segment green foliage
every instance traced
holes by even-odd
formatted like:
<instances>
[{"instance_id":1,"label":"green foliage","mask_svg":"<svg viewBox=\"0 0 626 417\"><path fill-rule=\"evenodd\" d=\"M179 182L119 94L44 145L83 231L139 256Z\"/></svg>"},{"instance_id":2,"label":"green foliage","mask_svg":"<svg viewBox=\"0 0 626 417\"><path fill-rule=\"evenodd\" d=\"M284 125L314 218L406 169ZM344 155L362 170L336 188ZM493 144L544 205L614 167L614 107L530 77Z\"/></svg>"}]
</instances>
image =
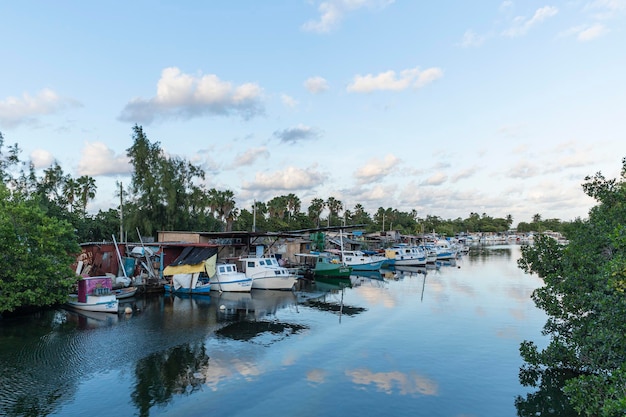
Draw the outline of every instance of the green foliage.
<instances>
[{"instance_id":1,"label":"green foliage","mask_svg":"<svg viewBox=\"0 0 626 417\"><path fill-rule=\"evenodd\" d=\"M570 243L565 247L546 235L536 238L533 247L523 247L519 266L526 272L538 274L544 281L544 286L532 293L536 305L547 313L548 319L542 331L551 338L548 346L540 351L532 342L523 344L520 351L529 369L537 372L547 369L568 369L577 375L567 381L565 391L575 409L583 415L596 416L622 416L626 411L626 301L624 294L626 271L626 160L624 158L621 181L607 180L599 173L592 177L585 178L584 191L600 203L592 208L586 221L578 220L568 225L566 235Z\"/></svg>"},{"instance_id":2,"label":"green foliage","mask_svg":"<svg viewBox=\"0 0 626 417\"><path fill-rule=\"evenodd\" d=\"M192 216L197 220L199 216L207 214L207 197L196 181L204 179L205 174L203 170L183 159L165 156L158 142L150 143L141 126L135 125L133 129L133 145L127 149L127 154L134 168L131 181L129 200L124 203L124 210L128 212L126 219L125 229L130 231L133 238L139 238L133 234L138 228L147 236L155 236L158 230L185 230L188 226ZM234 207L234 200L229 211L225 206L221 207L223 216L228 216Z\"/></svg>"},{"instance_id":3,"label":"green foliage","mask_svg":"<svg viewBox=\"0 0 626 417\"><path fill-rule=\"evenodd\" d=\"M39 207L31 201L14 200L5 186L0 184L0 312L11 312L23 306L41 307L64 302L71 287L76 281L76 275L70 267L75 259L72 255L78 253L79 249L73 229L68 223L45 215Z\"/></svg>"}]
</instances>

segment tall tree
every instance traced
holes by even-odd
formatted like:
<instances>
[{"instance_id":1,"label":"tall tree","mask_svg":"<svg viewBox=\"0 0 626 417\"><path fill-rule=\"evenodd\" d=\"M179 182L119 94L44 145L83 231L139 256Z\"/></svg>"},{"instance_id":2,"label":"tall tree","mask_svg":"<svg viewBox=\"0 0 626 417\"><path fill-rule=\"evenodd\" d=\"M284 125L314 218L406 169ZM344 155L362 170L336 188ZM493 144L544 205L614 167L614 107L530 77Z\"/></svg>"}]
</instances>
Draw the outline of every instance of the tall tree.
<instances>
[{"instance_id":1,"label":"tall tree","mask_svg":"<svg viewBox=\"0 0 626 417\"><path fill-rule=\"evenodd\" d=\"M316 226L319 227L320 223L320 218L321 214L325 207L325 201L319 198L313 198L308 208L308 214L310 218L316 222Z\"/></svg>"},{"instance_id":2,"label":"tall tree","mask_svg":"<svg viewBox=\"0 0 626 417\"><path fill-rule=\"evenodd\" d=\"M78 191L78 195L81 209L83 213L86 213L86 209L88 202L94 199L96 195L97 186L96 185L95 179L86 175L84 175L75 180L75 183Z\"/></svg>"},{"instance_id":3,"label":"tall tree","mask_svg":"<svg viewBox=\"0 0 626 417\"><path fill-rule=\"evenodd\" d=\"M202 200L192 200L191 196L197 196L200 186L194 182L204 179L204 171L200 168L183 159L166 157L161 148L159 142L151 143L140 126L136 125L133 128L133 145L127 149L127 155L130 159L134 169L131 179L129 202L126 206L129 212L128 221L131 231L140 228L143 234L152 235L159 229L168 230L188 227L192 202L196 204L194 210L198 210L197 204Z\"/></svg>"},{"instance_id":4,"label":"tall tree","mask_svg":"<svg viewBox=\"0 0 626 417\"><path fill-rule=\"evenodd\" d=\"M331 196L327 199L326 204L327 209L328 207L329 213L329 218L328 222L330 226L331 223L333 218L338 218L339 214L343 209L343 203L339 200Z\"/></svg>"},{"instance_id":5,"label":"tall tree","mask_svg":"<svg viewBox=\"0 0 626 417\"><path fill-rule=\"evenodd\" d=\"M565 390L578 412L590 416L622 416L626 407L626 286L626 179L626 157L622 162L621 181L608 180L599 172L593 177L586 177L582 189L599 203L590 210L588 220L576 220L567 230L568 245L563 246L547 235L537 235L533 246L523 246L519 266L525 271L539 274L545 284L531 295L537 306L546 312L548 318L543 332L551 338L548 346L541 350L533 341L525 341L520 349L526 364L520 374L523 380L536 383L548 369L565 370L576 375L567 382Z\"/></svg>"},{"instance_id":6,"label":"tall tree","mask_svg":"<svg viewBox=\"0 0 626 417\"><path fill-rule=\"evenodd\" d=\"M288 217L288 222L291 222L291 219L296 217L299 213L301 208L301 202L299 198L295 194L291 193L286 196L286 200Z\"/></svg>"}]
</instances>

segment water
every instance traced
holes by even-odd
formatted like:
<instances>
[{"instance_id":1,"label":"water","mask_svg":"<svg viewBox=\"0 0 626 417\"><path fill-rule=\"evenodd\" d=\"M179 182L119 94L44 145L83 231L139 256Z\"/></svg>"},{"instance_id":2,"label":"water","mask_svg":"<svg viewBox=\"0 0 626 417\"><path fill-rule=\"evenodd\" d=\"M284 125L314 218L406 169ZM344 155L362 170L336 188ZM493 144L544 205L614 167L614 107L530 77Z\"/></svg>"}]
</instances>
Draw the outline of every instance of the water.
<instances>
[{"instance_id":1,"label":"water","mask_svg":"<svg viewBox=\"0 0 626 417\"><path fill-rule=\"evenodd\" d=\"M440 269L387 272L383 277L355 277L349 282L306 285L297 293L256 291L249 295L219 294L198 297L158 296L134 299L119 308L132 307L133 313L86 315L60 309L24 319L0 321L0 415L17 416L209 416L383 416L517 416L516 399L522 403L533 390L519 384L519 343L527 339L546 344L540 333L546 316L534 306L529 296L542 282L535 276L525 275L515 264L520 252L518 246L486 247Z\"/></svg>"}]
</instances>

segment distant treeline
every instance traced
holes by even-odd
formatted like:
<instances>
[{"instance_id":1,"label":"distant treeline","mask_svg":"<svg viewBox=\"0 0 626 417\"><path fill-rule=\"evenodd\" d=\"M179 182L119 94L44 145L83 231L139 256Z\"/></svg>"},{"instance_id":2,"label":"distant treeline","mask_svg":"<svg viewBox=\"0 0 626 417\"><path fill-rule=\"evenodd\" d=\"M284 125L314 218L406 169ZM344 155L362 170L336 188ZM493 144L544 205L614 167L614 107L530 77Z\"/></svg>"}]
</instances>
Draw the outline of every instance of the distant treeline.
<instances>
[{"instance_id":1,"label":"distant treeline","mask_svg":"<svg viewBox=\"0 0 626 417\"><path fill-rule=\"evenodd\" d=\"M343 202L333 197L313 199L307 208L303 211L300 198L292 193L275 197L266 202L258 201L250 209L237 207L234 192L230 190L207 189L202 184L206 174L200 167L178 157L166 156L158 142L150 142L140 125L133 128L132 144L126 151L133 168L130 184L124 188L118 183L118 191L112 198L119 202L117 208L92 214L87 212L87 204L96 197L97 187L95 179L86 175L75 178L67 174L56 161L38 177L32 163L20 160L21 151L17 143L4 149L4 137L0 134L0 176L2 182L16 199L35 201L46 215L66 221L73 226L78 242L110 240L113 234L118 235L121 227L129 240L138 240L136 229L144 236L155 236L158 230L205 231L259 231L285 231L307 229L323 226L364 225L365 232L396 230L403 234L435 233L450 236L463 232L506 232L514 226L511 214L504 218L495 218L483 213L470 212L468 218L444 219L435 215L418 216L416 209L409 212L380 207L375 213L368 213L360 203L351 208L345 207ZM569 223L554 219L542 220L540 214L536 214L531 223L521 222L516 227L518 233L549 230L565 233Z\"/></svg>"}]
</instances>

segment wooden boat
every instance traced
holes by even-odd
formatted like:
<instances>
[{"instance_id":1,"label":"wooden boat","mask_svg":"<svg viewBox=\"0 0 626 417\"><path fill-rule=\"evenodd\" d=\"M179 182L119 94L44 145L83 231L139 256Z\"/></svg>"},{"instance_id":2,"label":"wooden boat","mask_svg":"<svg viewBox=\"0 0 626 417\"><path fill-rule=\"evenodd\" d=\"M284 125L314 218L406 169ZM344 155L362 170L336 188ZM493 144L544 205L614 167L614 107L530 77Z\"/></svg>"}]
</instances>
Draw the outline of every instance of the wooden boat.
<instances>
[{"instance_id":1,"label":"wooden boat","mask_svg":"<svg viewBox=\"0 0 626 417\"><path fill-rule=\"evenodd\" d=\"M84 277L78 281L78 290L77 294L69 294L66 306L79 310L110 313L118 313L119 302L115 294L112 290L112 281L111 277L105 276L100 276L96 277Z\"/></svg>"},{"instance_id":2,"label":"wooden boat","mask_svg":"<svg viewBox=\"0 0 626 417\"><path fill-rule=\"evenodd\" d=\"M211 285L210 289L214 291L235 292L250 292L253 283L253 279L249 277L244 273L237 270L237 265L230 263L216 265L216 273L210 277L209 281Z\"/></svg>"},{"instance_id":3,"label":"wooden boat","mask_svg":"<svg viewBox=\"0 0 626 417\"><path fill-rule=\"evenodd\" d=\"M136 293L138 289L138 288L133 286L131 287L126 287L119 289L113 290L114 293L117 299L123 299L133 297Z\"/></svg>"},{"instance_id":4,"label":"wooden boat","mask_svg":"<svg viewBox=\"0 0 626 417\"><path fill-rule=\"evenodd\" d=\"M252 289L279 290L292 290L298 277L288 269L279 265L277 259L273 257L248 256L240 259L242 263L244 270L246 276L252 279Z\"/></svg>"}]
</instances>

